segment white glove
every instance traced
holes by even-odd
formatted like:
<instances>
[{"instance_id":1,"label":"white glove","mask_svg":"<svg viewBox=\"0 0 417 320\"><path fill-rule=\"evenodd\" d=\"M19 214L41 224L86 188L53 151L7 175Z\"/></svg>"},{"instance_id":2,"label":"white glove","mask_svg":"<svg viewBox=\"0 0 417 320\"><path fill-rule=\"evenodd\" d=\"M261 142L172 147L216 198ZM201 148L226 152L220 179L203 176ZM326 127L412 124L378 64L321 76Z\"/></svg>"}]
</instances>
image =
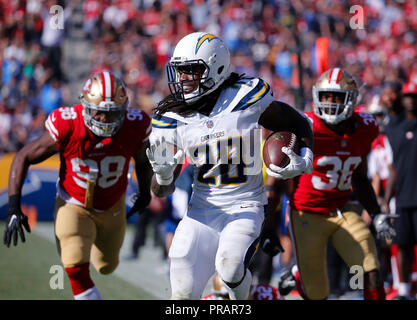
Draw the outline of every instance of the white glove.
<instances>
[{"instance_id":1,"label":"white glove","mask_svg":"<svg viewBox=\"0 0 417 320\"><path fill-rule=\"evenodd\" d=\"M307 147L303 147L300 151L300 155L298 155L291 149L286 147L282 147L282 152L286 153L290 159L290 163L284 168L279 167L271 163L266 170L267 174L275 178L284 179L290 179L294 177L298 176L302 174L308 174L312 173L313 169L313 153L311 149Z\"/></svg>"},{"instance_id":2,"label":"white glove","mask_svg":"<svg viewBox=\"0 0 417 320\"><path fill-rule=\"evenodd\" d=\"M163 136L161 140L157 139L146 151L146 154L149 160L153 170L155 174L156 180L159 185L168 185L172 183L173 179L173 174L175 169L178 164L182 164L184 159L184 152L180 148L174 156L168 149L168 147L164 137Z\"/></svg>"}]
</instances>

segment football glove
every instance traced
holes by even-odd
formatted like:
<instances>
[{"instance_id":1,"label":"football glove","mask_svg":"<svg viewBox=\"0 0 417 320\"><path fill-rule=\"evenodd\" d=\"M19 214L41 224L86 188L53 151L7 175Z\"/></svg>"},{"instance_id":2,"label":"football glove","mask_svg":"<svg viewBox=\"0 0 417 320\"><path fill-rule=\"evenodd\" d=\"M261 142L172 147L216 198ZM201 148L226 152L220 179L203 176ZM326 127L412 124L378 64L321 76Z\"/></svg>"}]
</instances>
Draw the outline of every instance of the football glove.
<instances>
[{"instance_id":1,"label":"football glove","mask_svg":"<svg viewBox=\"0 0 417 320\"><path fill-rule=\"evenodd\" d=\"M375 215L372 222L376 232L377 238L377 239L381 240L386 239L390 240L397 235L396 234L395 230L391 223L390 219L394 219L399 217L399 215L393 214L388 214L380 213L376 215Z\"/></svg>"},{"instance_id":2,"label":"football glove","mask_svg":"<svg viewBox=\"0 0 417 320\"><path fill-rule=\"evenodd\" d=\"M267 174L275 178L284 179L284 180L293 178L302 174L308 174L312 173L313 169L313 153L311 149L307 147L303 147L300 151L300 155L298 155L291 149L286 147L282 147L282 152L288 155L290 159L290 163L284 168L279 167L271 163L266 170Z\"/></svg>"},{"instance_id":3,"label":"football glove","mask_svg":"<svg viewBox=\"0 0 417 320\"><path fill-rule=\"evenodd\" d=\"M147 193L143 195L139 194L134 195L133 199L134 203L134 204L127 214L126 219L128 219L136 212L140 213L138 214L140 215L143 211L149 204L151 200L151 195L148 193Z\"/></svg>"},{"instance_id":4,"label":"football glove","mask_svg":"<svg viewBox=\"0 0 417 320\"><path fill-rule=\"evenodd\" d=\"M20 235L21 241L25 243L25 238L24 231L22 225L26 230L27 232L31 232L27 216L23 214L20 208L20 196L16 195L12 195L14 196L9 197L8 210L6 221L6 225L4 233L4 244L9 248L12 238L14 246L17 246L18 239L18 235Z\"/></svg>"},{"instance_id":5,"label":"football glove","mask_svg":"<svg viewBox=\"0 0 417 320\"><path fill-rule=\"evenodd\" d=\"M270 228L266 228L262 231L260 239L260 245L262 249L264 252L272 257L276 255L281 252L281 253L285 252L280 242L279 238L274 230Z\"/></svg>"},{"instance_id":6,"label":"football glove","mask_svg":"<svg viewBox=\"0 0 417 320\"><path fill-rule=\"evenodd\" d=\"M161 140L157 140L146 150L146 154L148 158L153 170L155 174L156 180L159 185L168 185L172 183L173 179L173 174L175 169L178 164L182 164L184 159L184 153L180 148L174 156L169 152L167 144L163 136Z\"/></svg>"},{"instance_id":7,"label":"football glove","mask_svg":"<svg viewBox=\"0 0 417 320\"><path fill-rule=\"evenodd\" d=\"M278 290L280 294L280 295L285 296L289 294L290 292L296 288L296 282L295 278L292 273L292 268L289 269L284 271L281 275L278 280Z\"/></svg>"}]
</instances>

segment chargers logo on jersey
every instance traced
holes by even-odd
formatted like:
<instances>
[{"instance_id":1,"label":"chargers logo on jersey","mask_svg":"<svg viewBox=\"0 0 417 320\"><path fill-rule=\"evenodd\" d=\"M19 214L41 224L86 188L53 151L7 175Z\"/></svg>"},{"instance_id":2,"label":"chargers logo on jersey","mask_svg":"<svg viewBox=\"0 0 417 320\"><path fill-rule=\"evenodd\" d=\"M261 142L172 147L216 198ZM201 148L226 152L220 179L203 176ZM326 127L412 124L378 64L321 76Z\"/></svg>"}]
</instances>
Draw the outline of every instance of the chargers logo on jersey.
<instances>
[{"instance_id":1,"label":"chargers logo on jersey","mask_svg":"<svg viewBox=\"0 0 417 320\"><path fill-rule=\"evenodd\" d=\"M152 119L152 127L159 128L177 128L177 120L165 116L159 115L155 115Z\"/></svg>"},{"instance_id":2,"label":"chargers logo on jersey","mask_svg":"<svg viewBox=\"0 0 417 320\"><path fill-rule=\"evenodd\" d=\"M198 40L195 51L195 53L196 55L198 51L204 42L207 40L208 42L214 39L216 39L218 38L214 35L210 34L206 34L202 36L198 39Z\"/></svg>"},{"instance_id":3,"label":"chargers logo on jersey","mask_svg":"<svg viewBox=\"0 0 417 320\"><path fill-rule=\"evenodd\" d=\"M261 79L259 79L259 81L255 88L250 91L249 93L244 96L234 108L232 112L244 110L259 101L263 98L269 93L272 95L269 84ZM251 81L248 77L247 79L243 79L239 84L245 84L249 79L250 86L251 84L252 86Z\"/></svg>"}]
</instances>

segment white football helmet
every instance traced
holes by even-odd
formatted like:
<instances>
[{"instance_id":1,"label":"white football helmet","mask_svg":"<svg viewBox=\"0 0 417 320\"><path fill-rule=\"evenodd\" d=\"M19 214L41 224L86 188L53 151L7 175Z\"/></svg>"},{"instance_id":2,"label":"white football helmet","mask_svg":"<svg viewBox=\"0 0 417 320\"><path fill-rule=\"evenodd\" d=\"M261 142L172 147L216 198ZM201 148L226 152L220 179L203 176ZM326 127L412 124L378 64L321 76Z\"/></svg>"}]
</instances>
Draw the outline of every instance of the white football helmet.
<instances>
[{"instance_id":1,"label":"white football helmet","mask_svg":"<svg viewBox=\"0 0 417 320\"><path fill-rule=\"evenodd\" d=\"M102 137L112 137L122 125L128 105L128 98L124 83L112 73L105 71L92 75L85 83L80 97L79 97L84 108L84 121L86 126L96 135ZM106 122L102 122L94 119L94 110L105 113L106 117Z\"/></svg>"},{"instance_id":2,"label":"white football helmet","mask_svg":"<svg viewBox=\"0 0 417 320\"><path fill-rule=\"evenodd\" d=\"M196 32L187 35L179 41L175 48L172 56L167 65L168 85L172 95L176 100L191 103L197 100L201 97L210 93L216 89L227 79L230 74L230 54L228 49L221 39L211 34L202 32ZM188 86L196 80L199 80L199 86L193 91L187 93L184 88ZM193 74L193 80L180 80L181 73Z\"/></svg>"},{"instance_id":3,"label":"white football helmet","mask_svg":"<svg viewBox=\"0 0 417 320\"><path fill-rule=\"evenodd\" d=\"M322 74L312 89L314 108L314 113L328 124L337 124L351 117L356 104L359 91L358 85L353 76L346 71L340 68L332 68ZM336 92L344 94L344 103L320 102L321 92Z\"/></svg>"}]
</instances>

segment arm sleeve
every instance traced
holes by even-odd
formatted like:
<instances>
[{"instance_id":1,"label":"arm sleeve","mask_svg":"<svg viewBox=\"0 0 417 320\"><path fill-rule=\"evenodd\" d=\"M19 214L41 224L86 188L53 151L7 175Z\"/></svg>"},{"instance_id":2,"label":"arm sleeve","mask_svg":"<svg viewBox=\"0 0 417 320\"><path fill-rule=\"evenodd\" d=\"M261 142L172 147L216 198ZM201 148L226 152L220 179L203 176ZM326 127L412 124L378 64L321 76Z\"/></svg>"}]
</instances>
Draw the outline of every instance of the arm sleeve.
<instances>
[{"instance_id":1,"label":"arm sleeve","mask_svg":"<svg viewBox=\"0 0 417 320\"><path fill-rule=\"evenodd\" d=\"M45 127L46 129L49 133L58 146L59 147L60 147L63 141L64 141L70 130L70 120L64 120L61 114L60 109L55 109L48 117L46 121L45 122Z\"/></svg>"}]
</instances>

